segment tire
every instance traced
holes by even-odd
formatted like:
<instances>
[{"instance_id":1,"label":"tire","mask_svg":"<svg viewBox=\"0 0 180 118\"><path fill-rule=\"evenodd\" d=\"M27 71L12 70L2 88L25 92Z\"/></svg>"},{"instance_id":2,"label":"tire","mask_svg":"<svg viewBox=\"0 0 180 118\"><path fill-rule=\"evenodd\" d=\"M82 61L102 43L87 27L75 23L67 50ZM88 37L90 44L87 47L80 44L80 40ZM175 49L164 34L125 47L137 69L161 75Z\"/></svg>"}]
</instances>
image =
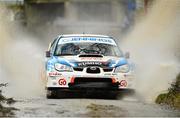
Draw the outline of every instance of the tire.
<instances>
[{"instance_id":1,"label":"tire","mask_svg":"<svg viewBox=\"0 0 180 118\"><path fill-rule=\"evenodd\" d=\"M59 99L68 98L70 97L68 93L69 93L69 91L63 90L58 90L57 96Z\"/></svg>"},{"instance_id":2,"label":"tire","mask_svg":"<svg viewBox=\"0 0 180 118\"><path fill-rule=\"evenodd\" d=\"M112 91L108 93L107 98L108 99L113 99L111 100L115 99L113 100L117 99L118 93L117 91Z\"/></svg>"},{"instance_id":3,"label":"tire","mask_svg":"<svg viewBox=\"0 0 180 118\"><path fill-rule=\"evenodd\" d=\"M65 90L47 90L46 94L46 98L49 99L60 99L67 98L71 96L72 96L72 95L68 94L69 92ZM70 95L70 96L69 96L69 95Z\"/></svg>"},{"instance_id":4,"label":"tire","mask_svg":"<svg viewBox=\"0 0 180 118\"><path fill-rule=\"evenodd\" d=\"M55 90L47 90L46 94L46 98L49 99L57 98L57 91Z\"/></svg>"}]
</instances>

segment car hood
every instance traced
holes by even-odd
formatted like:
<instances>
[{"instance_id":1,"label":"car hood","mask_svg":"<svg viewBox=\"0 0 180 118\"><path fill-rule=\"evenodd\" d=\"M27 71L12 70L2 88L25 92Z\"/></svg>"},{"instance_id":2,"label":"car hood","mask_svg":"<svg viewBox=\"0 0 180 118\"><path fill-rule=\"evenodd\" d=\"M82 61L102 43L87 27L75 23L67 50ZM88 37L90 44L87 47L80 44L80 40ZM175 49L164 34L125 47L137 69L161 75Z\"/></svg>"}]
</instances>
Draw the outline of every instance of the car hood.
<instances>
[{"instance_id":1,"label":"car hood","mask_svg":"<svg viewBox=\"0 0 180 118\"><path fill-rule=\"evenodd\" d=\"M123 57L114 57L110 56L96 57L86 57L70 56L63 56L59 57L57 56L53 56L50 60L49 58L48 65L54 65L55 63L59 63L65 65L73 67L82 67L93 66L97 66L105 68L112 68L117 67L122 65L127 64L127 60Z\"/></svg>"}]
</instances>

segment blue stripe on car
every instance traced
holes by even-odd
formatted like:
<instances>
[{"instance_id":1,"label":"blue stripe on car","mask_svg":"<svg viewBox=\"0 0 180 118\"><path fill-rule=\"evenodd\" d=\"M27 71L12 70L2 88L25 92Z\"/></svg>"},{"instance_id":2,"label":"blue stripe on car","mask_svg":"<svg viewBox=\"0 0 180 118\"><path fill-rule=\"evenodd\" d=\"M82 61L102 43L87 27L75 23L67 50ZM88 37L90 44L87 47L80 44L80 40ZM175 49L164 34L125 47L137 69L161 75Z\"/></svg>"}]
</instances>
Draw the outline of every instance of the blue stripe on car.
<instances>
[{"instance_id":1,"label":"blue stripe on car","mask_svg":"<svg viewBox=\"0 0 180 118\"><path fill-rule=\"evenodd\" d=\"M125 58L121 58L118 62L115 67L121 66L127 64L128 63L126 59Z\"/></svg>"},{"instance_id":2,"label":"blue stripe on car","mask_svg":"<svg viewBox=\"0 0 180 118\"><path fill-rule=\"evenodd\" d=\"M110 67L116 67L124 65L128 63L126 59L124 58L119 59L118 61L114 60L110 59L112 60L108 60L110 61L109 66Z\"/></svg>"}]
</instances>

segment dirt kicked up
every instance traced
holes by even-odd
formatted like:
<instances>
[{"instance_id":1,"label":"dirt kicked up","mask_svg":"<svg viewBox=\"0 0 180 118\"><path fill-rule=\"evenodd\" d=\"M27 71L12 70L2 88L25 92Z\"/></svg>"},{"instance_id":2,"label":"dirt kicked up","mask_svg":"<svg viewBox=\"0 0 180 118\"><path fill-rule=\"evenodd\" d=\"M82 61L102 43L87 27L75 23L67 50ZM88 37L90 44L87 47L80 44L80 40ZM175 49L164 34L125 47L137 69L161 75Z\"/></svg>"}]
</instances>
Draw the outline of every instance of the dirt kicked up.
<instances>
[{"instance_id":1,"label":"dirt kicked up","mask_svg":"<svg viewBox=\"0 0 180 118\"><path fill-rule=\"evenodd\" d=\"M172 82L176 77L180 71L180 60L179 62L180 56L180 21L180 0L156 0L152 6L149 10L145 18L138 22L132 31L125 38L123 42L120 42L123 49L130 51L131 55L131 59L135 62L136 66L136 72L137 80L136 85L136 90L138 94L142 100L154 102L156 96L162 92L164 92L170 87Z\"/></svg>"},{"instance_id":2,"label":"dirt kicked up","mask_svg":"<svg viewBox=\"0 0 180 118\"><path fill-rule=\"evenodd\" d=\"M123 48L128 50L131 52L132 58L137 65L137 81L138 85L137 87L138 97L132 98L126 98L118 100L94 99L83 98L71 99L53 99L49 100L45 98L44 92L44 87L40 80L40 74L41 66L44 60L44 56L43 56L45 48L37 41L39 40L26 30L9 21L7 17L9 12L4 7L0 7L0 65L0 80L9 83L6 94L17 99L17 103L13 106L21 110L15 112L17 117L55 117L62 116L66 117L71 116L71 117L76 116L88 117L97 116L101 117L106 116L116 116L120 117L125 116L152 116L162 117L165 116L180 116L179 111L175 111L167 108L156 105L152 102L155 98L157 94L167 89L171 85L169 83L174 79L179 71L179 62L177 58L174 54L176 52L179 41L180 27L179 21L180 17L179 12L179 0L159 0L154 5L148 16L140 23L138 23L134 30L128 36L124 42L121 42ZM151 103L147 103L150 99Z\"/></svg>"}]
</instances>

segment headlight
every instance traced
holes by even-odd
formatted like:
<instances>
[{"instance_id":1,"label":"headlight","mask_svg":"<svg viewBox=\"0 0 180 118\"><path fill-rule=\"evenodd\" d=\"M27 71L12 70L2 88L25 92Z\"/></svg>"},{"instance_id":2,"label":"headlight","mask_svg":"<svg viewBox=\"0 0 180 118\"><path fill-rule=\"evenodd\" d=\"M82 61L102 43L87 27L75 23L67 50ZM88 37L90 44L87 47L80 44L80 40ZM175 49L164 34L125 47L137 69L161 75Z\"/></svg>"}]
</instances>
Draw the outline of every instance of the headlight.
<instances>
[{"instance_id":1,"label":"headlight","mask_svg":"<svg viewBox=\"0 0 180 118\"><path fill-rule=\"evenodd\" d=\"M56 70L61 71L72 71L72 68L69 66L68 66L61 64L57 63L54 65Z\"/></svg>"},{"instance_id":2,"label":"headlight","mask_svg":"<svg viewBox=\"0 0 180 118\"><path fill-rule=\"evenodd\" d=\"M115 72L116 73L127 73L130 69L129 65L127 64L125 65L121 65L123 66L116 67Z\"/></svg>"}]
</instances>

